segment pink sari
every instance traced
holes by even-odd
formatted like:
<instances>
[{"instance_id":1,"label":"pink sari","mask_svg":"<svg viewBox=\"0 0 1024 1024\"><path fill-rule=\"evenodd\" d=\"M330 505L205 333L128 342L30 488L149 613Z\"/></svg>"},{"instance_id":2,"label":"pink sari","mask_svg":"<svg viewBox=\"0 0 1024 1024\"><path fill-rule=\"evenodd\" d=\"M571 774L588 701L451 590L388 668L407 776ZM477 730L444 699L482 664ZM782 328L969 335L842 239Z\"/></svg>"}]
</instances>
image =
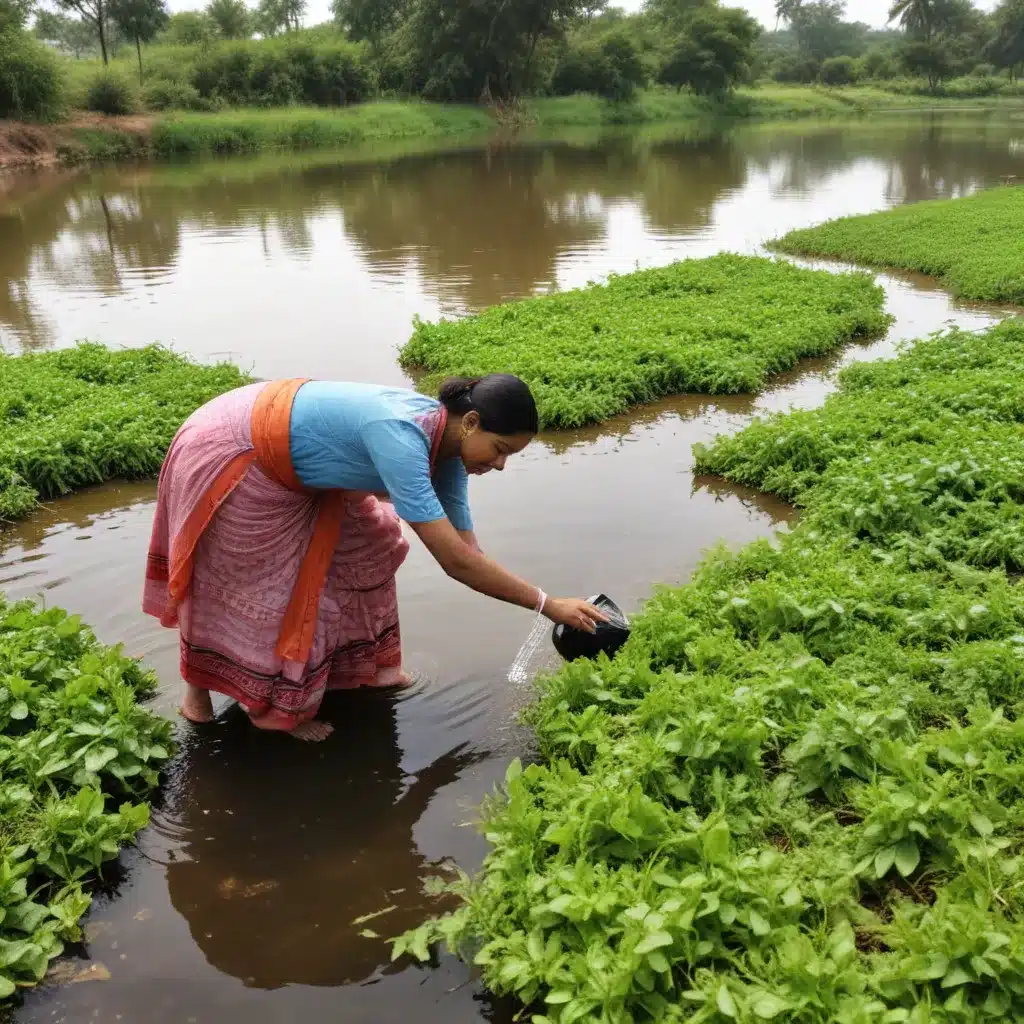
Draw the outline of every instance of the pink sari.
<instances>
[{"instance_id":1,"label":"pink sari","mask_svg":"<svg viewBox=\"0 0 1024 1024\"><path fill-rule=\"evenodd\" d=\"M147 565L143 610L180 633L181 675L188 683L235 698L262 727L289 730L314 717L327 690L377 685L378 671L402 665L395 575L409 549L393 506L365 493L305 490L295 475L290 456L289 429L291 404L304 379L252 384L221 396L196 411L177 433L163 465ZM422 424L432 442L431 461L433 466L447 419L442 408Z\"/></svg>"}]
</instances>

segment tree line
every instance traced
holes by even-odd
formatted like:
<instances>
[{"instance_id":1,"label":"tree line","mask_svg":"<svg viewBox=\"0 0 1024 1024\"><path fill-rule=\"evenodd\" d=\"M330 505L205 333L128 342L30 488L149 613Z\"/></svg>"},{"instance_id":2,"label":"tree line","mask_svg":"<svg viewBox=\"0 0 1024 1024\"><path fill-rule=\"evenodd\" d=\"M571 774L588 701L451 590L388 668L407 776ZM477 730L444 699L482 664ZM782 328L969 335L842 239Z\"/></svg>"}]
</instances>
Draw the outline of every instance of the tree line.
<instances>
[{"instance_id":1,"label":"tree line","mask_svg":"<svg viewBox=\"0 0 1024 1024\"><path fill-rule=\"evenodd\" d=\"M894 0L887 29L878 30L849 19L846 0L775 0L776 25L766 32L746 11L715 0L647 0L639 13L629 14L600 0L332 0L330 23L304 29L308 0L210 0L203 9L169 14L165 0L43 0L0 0L0 32L7 32L6 60L0 60L0 111L15 109L26 88L16 76L40 71L42 57L11 41L31 23L36 37L65 54L109 61L111 54L131 45L143 76L143 45L157 43L191 48L181 61L197 81L177 79L163 104L234 102L221 88L220 79L249 75L249 85L232 93L255 103L296 102L348 102L375 94L419 95L437 101L506 102L525 95L594 93L613 100L626 100L639 88L655 83L715 97L758 79L838 85L911 76L935 90L948 78L969 75L1017 79L1024 68L1024 0L1003 0L988 14L968 0ZM297 43L258 54L259 41L276 38ZM200 75L194 70L200 60L216 66ZM311 91L302 81L330 82ZM224 46L244 48L225 55ZM341 75L346 85L329 84Z\"/></svg>"}]
</instances>

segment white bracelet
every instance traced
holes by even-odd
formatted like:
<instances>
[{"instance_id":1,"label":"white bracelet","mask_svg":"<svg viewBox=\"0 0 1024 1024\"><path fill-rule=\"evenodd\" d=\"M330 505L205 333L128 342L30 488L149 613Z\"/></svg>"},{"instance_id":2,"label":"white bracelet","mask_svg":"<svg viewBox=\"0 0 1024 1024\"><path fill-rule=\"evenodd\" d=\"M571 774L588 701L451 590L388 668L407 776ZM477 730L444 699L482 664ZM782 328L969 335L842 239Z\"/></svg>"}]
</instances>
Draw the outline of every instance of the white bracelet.
<instances>
[{"instance_id":1,"label":"white bracelet","mask_svg":"<svg viewBox=\"0 0 1024 1024\"><path fill-rule=\"evenodd\" d=\"M539 615L543 614L544 609L547 600L547 596L544 591L538 588L538 599L535 608L536 613Z\"/></svg>"}]
</instances>

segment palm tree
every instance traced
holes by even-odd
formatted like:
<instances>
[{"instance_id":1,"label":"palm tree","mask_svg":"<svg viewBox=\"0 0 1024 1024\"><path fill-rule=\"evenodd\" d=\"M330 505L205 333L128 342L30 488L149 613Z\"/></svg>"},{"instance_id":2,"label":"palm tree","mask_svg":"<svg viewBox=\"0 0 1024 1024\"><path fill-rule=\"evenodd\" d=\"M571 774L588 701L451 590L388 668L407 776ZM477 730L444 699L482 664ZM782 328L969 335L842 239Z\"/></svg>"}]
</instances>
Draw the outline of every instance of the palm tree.
<instances>
[{"instance_id":1,"label":"palm tree","mask_svg":"<svg viewBox=\"0 0 1024 1024\"><path fill-rule=\"evenodd\" d=\"M935 0L895 0L889 12L889 23L899 20L901 27L909 34L917 35L926 41L930 40L937 26L939 11L939 3Z\"/></svg>"},{"instance_id":2,"label":"palm tree","mask_svg":"<svg viewBox=\"0 0 1024 1024\"><path fill-rule=\"evenodd\" d=\"M775 0L775 10L777 17L777 27L783 20L791 23L801 8L803 0Z\"/></svg>"}]
</instances>

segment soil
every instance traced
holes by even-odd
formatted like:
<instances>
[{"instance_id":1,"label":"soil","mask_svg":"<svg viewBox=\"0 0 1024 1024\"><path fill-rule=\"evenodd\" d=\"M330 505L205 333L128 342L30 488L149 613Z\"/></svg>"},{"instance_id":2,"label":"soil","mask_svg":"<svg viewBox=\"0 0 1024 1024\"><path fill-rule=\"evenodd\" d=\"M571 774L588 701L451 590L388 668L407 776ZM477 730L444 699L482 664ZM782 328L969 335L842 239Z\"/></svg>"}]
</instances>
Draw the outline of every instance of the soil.
<instances>
[{"instance_id":1,"label":"soil","mask_svg":"<svg viewBox=\"0 0 1024 1024\"><path fill-rule=\"evenodd\" d=\"M147 115L134 115L115 117L83 112L77 112L67 120L51 124L32 124L0 119L0 170L26 166L46 166L58 162L60 148L74 141L75 131L83 129L103 129L141 135L148 134L154 119Z\"/></svg>"}]
</instances>

